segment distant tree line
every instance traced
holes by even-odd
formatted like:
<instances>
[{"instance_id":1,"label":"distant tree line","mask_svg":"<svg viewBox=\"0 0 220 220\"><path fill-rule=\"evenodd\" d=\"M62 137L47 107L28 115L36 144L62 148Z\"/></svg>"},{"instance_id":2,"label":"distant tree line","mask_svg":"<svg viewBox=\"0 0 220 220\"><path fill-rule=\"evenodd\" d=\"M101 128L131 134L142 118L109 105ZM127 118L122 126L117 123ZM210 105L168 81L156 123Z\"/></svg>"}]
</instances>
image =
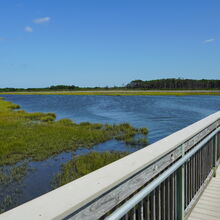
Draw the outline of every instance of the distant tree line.
<instances>
[{"instance_id":1,"label":"distant tree line","mask_svg":"<svg viewBox=\"0 0 220 220\"><path fill-rule=\"evenodd\" d=\"M0 88L0 92L8 92L25 91L70 91L80 89L78 86L70 85L55 85L57 86L51 85L53 86L42 88L26 88L28 89L20 88Z\"/></svg>"},{"instance_id":2,"label":"distant tree line","mask_svg":"<svg viewBox=\"0 0 220 220\"><path fill-rule=\"evenodd\" d=\"M8 88L10 87L4 88L0 88L0 92L24 92L47 91L72 91L89 90L110 90L127 89L124 87L119 87L115 86L111 87L106 86L104 87L80 87L73 85L53 85L49 87L39 88Z\"/></svg>"},{"instance_id":3,"label":"distant tree line","mask_svg":"<svg viewBox=\"0 0 220 220\"><path fill-rule=\"evenodd\" d=\"M118 86L110 87L107 86L103 87L80 87L73 85L53 85L49 87L41 88L26 88L28 89L20 88L0 88L0 92L4 92L31 91L61 91L94 90L108 90L135 89L152 90L156 89L161 90L182 90L180 89L188 90L209 89L220 89L220 80L201 79L201 80L186 79L176 78L167 78L169 79L148 80L150 81L136 80L132 81L126 85L125 86L117 87Z\"/></svg>"},{"instance_id":4,"label":"distant tree line","mask_svg":"<svg viewBox=\"0 0 220 220\"><path fill-rule=\"evenodd\" d=\"M197 80L189 79L173 78L169 78L167 79L150 80L148 81L136 80L132 81L128 84L126 86L127 89L169 89L173 90L184 89L193 89L191 90L198 89L220 89L220 80L213 80L205 79Z\"/></svg>"}]
</instances>

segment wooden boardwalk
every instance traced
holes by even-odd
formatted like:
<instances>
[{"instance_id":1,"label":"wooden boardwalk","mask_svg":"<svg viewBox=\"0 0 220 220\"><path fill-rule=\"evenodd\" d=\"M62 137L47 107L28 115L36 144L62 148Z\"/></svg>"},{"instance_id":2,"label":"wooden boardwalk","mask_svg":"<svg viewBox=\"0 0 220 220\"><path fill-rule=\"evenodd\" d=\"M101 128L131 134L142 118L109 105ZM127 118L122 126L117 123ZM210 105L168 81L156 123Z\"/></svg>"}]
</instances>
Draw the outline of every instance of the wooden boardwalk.
<instances>
[{"instance_id":1,"label":"wooden boardwalk","mask_svg":"<svg viewBox=\"0 0 220 220\"><path fill-rule=\"evenodd\" d=\"M213 177L205 190L201 196L198 202L192 211L192 212L187 220L220 220L220 167L218 167L216 177Z\"/></svg>"}]
</instances>

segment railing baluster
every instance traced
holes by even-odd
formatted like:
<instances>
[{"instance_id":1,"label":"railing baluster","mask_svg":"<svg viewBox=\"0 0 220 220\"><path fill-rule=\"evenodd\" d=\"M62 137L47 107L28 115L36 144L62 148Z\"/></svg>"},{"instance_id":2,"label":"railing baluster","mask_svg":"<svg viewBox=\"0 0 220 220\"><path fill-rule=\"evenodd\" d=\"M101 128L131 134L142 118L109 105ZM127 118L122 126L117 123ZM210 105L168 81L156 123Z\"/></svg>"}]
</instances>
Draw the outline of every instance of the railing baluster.
<instances>
[{"instance_id":1,"label":"railing baluster","mask_svg":"<svg viewBox=\"0 0 220 220\"><path fill-rule=\"evenodd\" d=\"M141 207L140 202L137 206L136 211L136 220L141 220Z\"/></svg>"},{"instance_id":2,"label":"railing baluster","mask_svg":"<svg viewBox=\"0 0 220 220\"><path fill-rule=\"evenodd\" d=\"M125 220L129 220L129 215L128 212L125 216Z\"/></svg>"},{"instance_id":3,"label":"railing baluster","mask_svg":"<svg viewBox=\"0 0 220 220\"><path fill-rule=\"evenodd\" d=\"M205 145L206 150L205 159L206 160L205 167L205 176L204 181L206 179L208 171L208 156L209 150L208 152L210 143L209 141L206 147Z\"/></svg>"},{"instance_id":4,"label":"railing baluster","mask_svg":"<svg viewBox=\"0 0 220 220\"><path fill-rule=\"evenodd\" d=\"M143 220L144 219L143 216L143 200L137 205L136 212L136 220Z\"/></svg>"},{"instance_id":5,"label":"railing baluster","mask_svg":"<svg viewBox=\"0 0 220 220\"><path fill-rule=\"evenodd\" d=\"M198 177L197 182L197 190L199 190L200 186L200 171L201 173L200 165L200 161L201 157L200 159L201 155L201 149L198 153L197 158L197 179Z\"/></svg>"},{"instance_id":6,"label":"railing baluster","mask_svg":"<svg viewBox=\"0 0 220 220\"><path fill-rule=\"evenodd\" d=\"M188 185L187 182L188 181L187 174L187 166L186 168L187 164L188 163L185 163L184 176L185 177L184 180L184 199L185 197L184 205L185 209L187 205L187 197L188 199L187 194L187 190L186 186Z\"/></svg>"},{"instance_id":7,"label":"railing baluster","mask_svg":"<svg viewBox=\"0 0 220 220\"><path fill-rule=\"evenodd\" d=\"M195 187L194 185L195 191L195 195L197 192L197 154L193 157L195 157L194 160L194 174L195 176L194 175Z\"/></svg>"},{"instance_id":8,"label":"railing baluster","mask_svg":"<svg viewBox=\"0 0 220 220\"><path fill-rule=\"evenodd\" d=\"M188 162L188 184L190 187L191 183L191 174L190 163L190 159ZM188 191L188 201L187 205L188 205L191 199L191 188L190 188L186 186Z\"/></svg>"},{"instance_id":9,"label":"railing baluster","mask_svg":"<svg viewBox=\"0 0 220 220\"><path fill-rule=\"evenodd\" d=\"M205 170L204 165L205 161L204 154L205 149L203 146L202 150L202 154L201 163L201 186L204 180L204 168Z\"/></svg>"},{"instance_id":10,"label":"railing baluster","mask_svg":"<svg viewBox=\"0 0 220 220\"><path fill-rule=\"evenodd\" d=\"M174 200L175 196L175 174L172 174L170 178L170 184L171 182L170 186L171 190L170 189L171 193L171 197L170 195L171 199L170 205L171 213L171 218L169 219L174 220L175 220L175 198Z\"/></svg>"},{"instance_id":11,"label":"railing baluster","mask_svg":"<svg viewBox=\"0 0 220 220\"><path fill-rule=\"evenodd\" d=\"M156 190L156 220L161 220L161 186L159 185Z\"/></svg>"},{"instance_id":12,"label":"railing baluster","mask_svg":"<svg viewBox=\"0 0 220 220\"><path fill-rule=\"evenodd\" d=\"M187 182L185 186L184 187L185 191L186 189L186 195L187 195L185 199L186 201L185 200L186 206L184 207L187 207L189 203L190 199L189 201L189 194L190 192L188 187L187 187L189 184L190 179L189 176L189 162L188 160L185 164L186 174L186 180Z\"/></svg>"},{"instance_id":13,"label":"railing baluster","mask_svg":"<svg viewBox=\"0 0 220 220\"><path fill-rule=\"evenodd\" d=\"M201 172L202 167L201 163L202 159L202 151L200 148L199 157L199 188L201 185L202 180L201 182L202 176L202 170Z\"/></svg>"},{"instance_id":14,"label":"railing baluster","mask_svg":"<svg viewBox=\"0 0 220 220\"><path fill-rule=\"evenodd\" d=\"M216 134L213 140L213 172L214 170L213 176L216 177L216 171L217 167L216 169L217 155L217 141L218 135Z\"/></svg>"},{"instance_id":15,"label":"railing baluster","mask_svg":"<svg viewBox=\"0 0 220 220\"><path fill-rule=\"evenodd\" d=\"M141 209L140 207L141 210L140 215L140 219L143 220L144 220L144 203L142 199L141 204Z\"/></svg>"},{"instance_id":16,"label":"railing baluster","mask_svg":"<svg viewBox=\"0 0 220 220\"><path fill-rule=\"evenodd\" d=\"M147 207L147 212L146 215L147 213L146 217L147 216L146 220L150 220L150 196L148 196L147 199L147 205L146 203Z\"/></svg>"},{"instance_id":17,"label":"railing baluster","mask_svg":"<svg viewBox=\"0 0 220 220\"><path fill-rule=\"evenodd\" d=\"M177 172L175 172L174 175L174 219L176 220L177 218Z\"/></svg>"},{"instance_id":18,"label":"railing baluster","mask_svg":"<svg viewBox=\"0 0 220 220\"><path fill-rule=\"evenodd\" d=\"M144 220L150 220L150 205L149 196L148 196L144 199L143 204L143 212Z\"/></svg>"},{"instance_id":19,"label":"railing baluster","mask_svg":"<svg viewBox=\"0 0 220 220\"><path fill-rule=\"evenodd\" d=\"M219 159L219 147L218 146L219 134L216 134L215 138L216 152L217 152L216 161L220 160Z\"/></svg>"},{"instance_id":20,"label":"railing baluster","mask_svg":"<svg viewBox=\"0 0 220 220\"><path fill-rule=\"evenodd\" d=\"M170 181L169 183L169 177L166 181L166 218L167 220L170 219L170 183L169 185Z\"/></svg>"},{"instance_id":21,"label":"railing baluster","mask_svg":"<svg viewBox=\"0 0 220 220\"><path fill-rule=\"evenodd\" d=\"M165 184L164 181L161 185L161 220L166 220L166 214L165 216L166 211L165 204Z\"/></svg>"},{"instance_id":22,"label":"railing baluster","mask_svg":"<svg viewBox=\"0 0 220 220\"><path fill-rule=\"evenodd\" d=\"M132 220L136 220L136 205L132 210Z\"/></svg>"},{"instance_id":23,"label":"railing baluster","mask_svg":"<svg viewBox=\"0 0 220 220\"><path fill-rule=\"evenodd\" d=\"M184 182L185 184L184 176L185 178L185 173L184 169L185 165L183 164L177 171L177 203L177 220L183 220L184 218L184 210L185 197L184 199L185 191L184 193L185 189ZM182 158L185 154L185 149L183 145L182 148Z\"/></svg>"},{"instance_id":24,"label":"railing baluster","mask_svg":"<svg viewBox=\"0 0 220 220\"><path fill-rule=\"evenodd\" d=\"M207 159L207 166L206 164L207 168L206 173L206 178L208 176L210 169L210 165L211 153L210 148L211 150L211 143L213 142L210 141L207 148L207 153L206 157Z\"/></svg>"},{"instance_id":25,"label":"railing baluster","mask_svg":"<svg viewBox=\"0 0 220 220\"><path fill-rule=\"evenodd\" d=\"M191 160L191 172L192 170L191 176L192 182L191 189L192 191L191 196L191 200L194 196L194 189L195 185L194 180L194 155Z\"/></svg>"},{"instance_id":26,"label":"railing baluster","mask_svg":"<svg viewBox=\"0 0 220 220\"><path fill-rule=\"evenodd\" d=\"M192 200L193 196L193 160L191 157L190 162L190 202Z\"/></svg>"},{"instance_id":27,"label":"railing baluster","mask_svg":"<svg viewBox=\"0 0 220 220\"><path fill-rule=\"evenodd\" d=\"M193 189L193 198L195 196L196 192L196 158L194 154L193 159L193 187L192 185Z\"/></svg>"},{"instance_id":28,"label":"railing baluster","mask_svg":"<svg viewBox=\"0 0 220 220\"><path fill-rule=\"evenodd\" d=\"M155 195L155 190L153 190L152 194L151 192L150 207L150 219L152 220L156 220L156 210Z\"/></svg>"}]
</instances>

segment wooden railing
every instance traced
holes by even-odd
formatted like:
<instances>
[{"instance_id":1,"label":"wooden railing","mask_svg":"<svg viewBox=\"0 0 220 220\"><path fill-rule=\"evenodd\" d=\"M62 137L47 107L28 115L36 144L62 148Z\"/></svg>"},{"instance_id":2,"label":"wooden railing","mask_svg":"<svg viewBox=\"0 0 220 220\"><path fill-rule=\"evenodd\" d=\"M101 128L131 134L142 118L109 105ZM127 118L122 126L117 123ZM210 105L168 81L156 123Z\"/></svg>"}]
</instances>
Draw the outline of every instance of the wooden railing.
<instances>
[{"instance_id":1,"label":"wooden railing","mask_svg":"<svg viewBox=\"0 0 220 220\"><path fill-rule=\"evenodd\" d=\"M220 112L217 112L159 141L108 165L72 182L20 206L0 215L0 219L81 219L85 220L100 219L159 220L181 220L186 219L201 194L211 178L215 175L215 171L219 162L220 154Z\"/></svg>"},{"instance_id":2,"label":"wooden railing","mask_svg":"<svg viewBox=\"0 0 220 220\"><path fill-rule=\"evenodd\" d=\"M105 218L108 220L123 219L146 220L159 220L163 219L172 220L182 220L186 218L190 212L212 176L215 175L216 163L219 159L217 154L218 142L220 127L212 132L199 143L194 146L190 151L186 152L184 148L182 148L182 156L170 165L170 167L163 171L153 180L144 187L115 211Z\"/></svg>"}]
</instances>

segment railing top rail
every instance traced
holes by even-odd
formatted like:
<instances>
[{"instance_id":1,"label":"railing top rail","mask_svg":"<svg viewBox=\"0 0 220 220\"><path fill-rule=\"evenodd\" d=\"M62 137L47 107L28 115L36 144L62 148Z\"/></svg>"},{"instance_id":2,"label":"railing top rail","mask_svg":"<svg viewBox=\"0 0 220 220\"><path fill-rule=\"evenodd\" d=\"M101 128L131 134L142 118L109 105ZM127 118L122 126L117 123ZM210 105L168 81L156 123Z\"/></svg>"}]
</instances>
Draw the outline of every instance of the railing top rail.
<instances>
[{"instance_id":1,"label":"railing top rail","mask_svg":"<svg viewBox=\"0 0 220 220\"><path fill-rule=\"evenodd\" d=\"M191 138L217 121L219 127L220 111L219 111L187 127L180 130L161 140L123 158L108 165L93 172L70 183L56 189L20 206L0 215L0 219L61 219L74 212L83 206L119 184L141 170L159 159Z\"/></svg>"}]
</instances>

